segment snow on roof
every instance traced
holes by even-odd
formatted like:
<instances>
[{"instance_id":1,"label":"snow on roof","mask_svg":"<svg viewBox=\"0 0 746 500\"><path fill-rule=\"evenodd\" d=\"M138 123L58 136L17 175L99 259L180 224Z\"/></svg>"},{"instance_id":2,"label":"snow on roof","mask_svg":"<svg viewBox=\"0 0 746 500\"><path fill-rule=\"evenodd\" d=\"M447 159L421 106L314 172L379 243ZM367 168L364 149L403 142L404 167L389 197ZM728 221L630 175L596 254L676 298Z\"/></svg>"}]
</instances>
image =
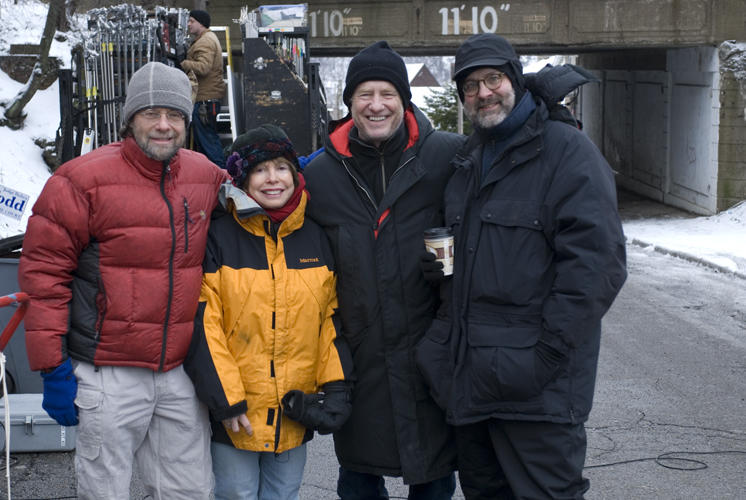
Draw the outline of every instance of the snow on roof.
<instances>
[{"instance_id":1,"label":"snow on roof","mask_svg":"<svg viewBox=\"0 0 746 500\"><path fill-rule=\"evenodd\" d=\"M414 64L406 64L406 67L408 75L408 81L411 82L417 75L424 65L424 63L416 63Z\"/></svg>"}]
</instances>

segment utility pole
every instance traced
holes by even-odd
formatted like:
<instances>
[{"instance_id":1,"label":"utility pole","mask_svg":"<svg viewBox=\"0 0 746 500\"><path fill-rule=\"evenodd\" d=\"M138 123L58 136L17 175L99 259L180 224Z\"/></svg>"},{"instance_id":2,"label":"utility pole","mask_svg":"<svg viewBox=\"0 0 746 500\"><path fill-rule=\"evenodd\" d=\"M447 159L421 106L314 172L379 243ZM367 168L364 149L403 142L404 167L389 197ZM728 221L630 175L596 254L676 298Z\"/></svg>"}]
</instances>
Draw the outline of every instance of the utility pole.
<instances>
[{"instance_id":1,"label":"utility pole","mask_svg":"<svg viewBox=\"0 0 746 500\"><path fill-rule=\"evenodd\" d=\"M460 98L457 97L457 130L458 134L463 135L463 106Z\"/></svg>"},{"instance_id":2,"label":"utility pole","mask_svg":"<svg viewBox=\"0 0 746 500\"><path fill-rule=\"evenodd\" d=\"M343 91L342 82L340 78L337 83L336 89L335 102L335 119L338 120L342 118L342 112L341 108L342 104L342 95Z\"/></svg>"}]
</instances>

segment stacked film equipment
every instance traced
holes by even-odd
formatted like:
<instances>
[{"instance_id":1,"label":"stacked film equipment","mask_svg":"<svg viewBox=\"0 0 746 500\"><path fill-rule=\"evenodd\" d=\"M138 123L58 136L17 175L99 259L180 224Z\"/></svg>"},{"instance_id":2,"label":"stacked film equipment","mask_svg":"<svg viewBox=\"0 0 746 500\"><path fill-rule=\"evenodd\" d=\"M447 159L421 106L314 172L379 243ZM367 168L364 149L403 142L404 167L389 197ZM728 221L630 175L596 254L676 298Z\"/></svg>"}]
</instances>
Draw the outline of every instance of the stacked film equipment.
<instances>
[{"instance_id":1,"label":"stacked film equipment","mask_svg":"<svg viewBox=\"0 0 746 500\"><path fill-rule=\"evenodd\" d=\"M248 7L242 7L239 20L242 36L243 65L242 70L243 105L242 126L247 130L269 123L280 126L290 137L296 150L302 155L309 155L323 146L329 120L325 92L320 76L320 64L309 60L310 34L308 24L308 4L303 4L262 6L250 11Z\"/></svg>"},{"instance_id":2,"label":"stacked film equipment","mask_svg":"<svg viewBox=\"0 0 746 500\"><path fill-rule=\"evenodd\" d=\"M141 67L149 62L161 62L173 67L186 57L189 10L158 7L149 12L138 6L125 4L112 7L93 9L88 12L88 32L83 43L73 48L72 69L59 71L60 89L61 121L58 136L58 153L62 163L96 148L119 140L119 131L124 124L122 110L131 76Z\"/></svg>"}]
</instances>

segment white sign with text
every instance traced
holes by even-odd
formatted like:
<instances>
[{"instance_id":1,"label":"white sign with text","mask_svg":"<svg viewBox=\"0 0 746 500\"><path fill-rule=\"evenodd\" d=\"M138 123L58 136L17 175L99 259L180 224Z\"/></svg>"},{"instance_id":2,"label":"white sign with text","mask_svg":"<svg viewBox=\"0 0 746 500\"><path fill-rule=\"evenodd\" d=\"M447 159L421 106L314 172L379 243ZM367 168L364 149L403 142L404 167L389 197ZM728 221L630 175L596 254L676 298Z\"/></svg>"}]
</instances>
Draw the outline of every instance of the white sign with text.
<instances>
[{"instance_id":1,"label":"white sign with text","mask_svg":"<svg viewBox=\"0 0 746 500\"><path fill-rule=\"evenodd\" d=\"M29 196L27 195L4 186L0 184L0 214L15 220L20 221L28 204Z\"/></svg>"}]
</instances>

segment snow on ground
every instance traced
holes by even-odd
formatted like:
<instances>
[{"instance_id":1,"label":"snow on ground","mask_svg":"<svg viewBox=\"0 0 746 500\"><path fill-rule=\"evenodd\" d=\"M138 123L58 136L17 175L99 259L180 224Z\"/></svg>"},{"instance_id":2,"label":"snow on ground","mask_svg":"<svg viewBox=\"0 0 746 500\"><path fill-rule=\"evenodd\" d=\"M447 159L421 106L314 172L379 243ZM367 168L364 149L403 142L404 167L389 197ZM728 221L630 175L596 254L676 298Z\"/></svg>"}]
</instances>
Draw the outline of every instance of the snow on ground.
<instances>
[{"instance_id":1,"label":"snow on ground","mask_svg":"<svg viewBox=\"0 0 746 500\"><path fill-rule=\"evenodd\" d=\"M31 209L42 188L51 174L42 157L43 150L33 142L37 138L52 140L59 125L59 107L58 84L54 83L48 90L37 92L25 109L28 115L22 130L14 131L6 127L0 127L0 185L29 196L29 200L20 222L0 214L0 239L24 232ZM11 101L23 85L14 81L5 73L0 70L0 101ZM0 107L0 114L5 110Z\"/></svg>"},{"instance_id":2,"label":"snow on ground","mask_svg":"<svg viewBox=\"0 0 746 500\"><path fill-rule=\"evenodd\" d=\"M659 247L665 253L683 254L699 258L740 275L746 275L746 200L731 208L716 215L691 218L660 218L628 221L624 223L624 231L628 241Z\"/></svg>"}]
</instances>

